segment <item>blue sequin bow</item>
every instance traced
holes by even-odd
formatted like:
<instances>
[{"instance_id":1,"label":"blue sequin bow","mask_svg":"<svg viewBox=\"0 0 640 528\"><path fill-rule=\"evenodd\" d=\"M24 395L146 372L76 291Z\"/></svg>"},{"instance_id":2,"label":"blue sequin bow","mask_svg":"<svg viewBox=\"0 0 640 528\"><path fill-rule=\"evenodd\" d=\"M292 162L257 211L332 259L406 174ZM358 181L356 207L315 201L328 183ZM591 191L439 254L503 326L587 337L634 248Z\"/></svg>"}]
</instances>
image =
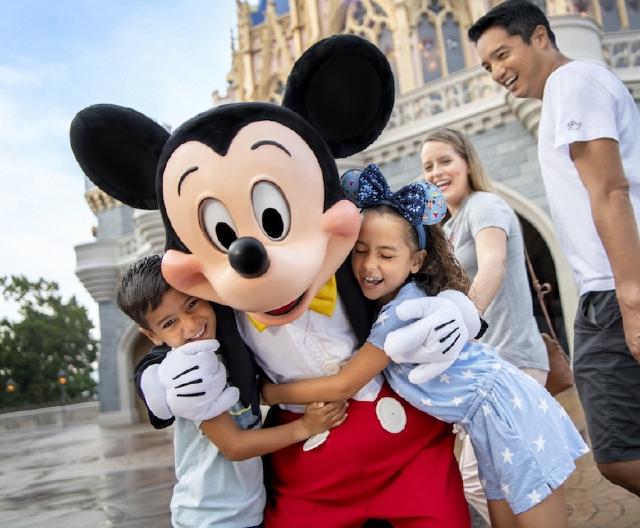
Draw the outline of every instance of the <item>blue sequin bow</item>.
<instances>
[{"instance_id":1,"label":"blue sequin bow","mask_svg":"<svg viewBox=\"0 0 640 528\"><path fill-rule=\"evenodd\" d=\"M424 226L438 224L444 217L447 211L445 198L437 186L426 182L416 182L408 184L396 192L392 192L380 170L376 164L369 164L364 170L354 169L345 172L341 179L342 189L350 200L363 209L379 205L387 205L392 207L416 229L421 249L425 249L427 244L427 236Z\"/></svg>"}]
</instances>

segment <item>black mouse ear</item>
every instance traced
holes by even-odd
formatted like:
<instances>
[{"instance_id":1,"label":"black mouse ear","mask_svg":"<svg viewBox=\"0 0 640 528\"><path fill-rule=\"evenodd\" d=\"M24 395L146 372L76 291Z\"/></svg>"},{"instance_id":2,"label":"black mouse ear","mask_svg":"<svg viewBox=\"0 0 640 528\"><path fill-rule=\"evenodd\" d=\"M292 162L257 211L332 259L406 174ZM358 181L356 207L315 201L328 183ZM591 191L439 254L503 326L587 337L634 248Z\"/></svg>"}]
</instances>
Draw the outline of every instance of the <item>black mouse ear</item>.
<instances>
[{"instance_id":1,"label":"black mouse ear","mask_svg":"<svg viewBox=\"0 0 640 528\"><path fill-rule=\"evenodd\" d=\"M394 101L394 80L392 71L386 58L377 47L364 39L354 35L337 35L320 41L309 48L295 63L286 86L282 105L301 115L321 133L336 158L346 157L363 150L379 136L390 117Z\"/></svg>"},{"instance_id":2,"label":"black mouse ear","mask_svg":"<svg viewBox=\"0 0 640 528\"><path fill-rule=\"evenodd\" d=\"M162 149L170 135L162 126L140 113L132 109L113 105L100 104L85 108L74 117L70 129L70 139L73 152L80 166L89 179L101 189L114 198L132 207L142 209L158 209L155 184L157 163Z\"/></svg>"}]
</instances>

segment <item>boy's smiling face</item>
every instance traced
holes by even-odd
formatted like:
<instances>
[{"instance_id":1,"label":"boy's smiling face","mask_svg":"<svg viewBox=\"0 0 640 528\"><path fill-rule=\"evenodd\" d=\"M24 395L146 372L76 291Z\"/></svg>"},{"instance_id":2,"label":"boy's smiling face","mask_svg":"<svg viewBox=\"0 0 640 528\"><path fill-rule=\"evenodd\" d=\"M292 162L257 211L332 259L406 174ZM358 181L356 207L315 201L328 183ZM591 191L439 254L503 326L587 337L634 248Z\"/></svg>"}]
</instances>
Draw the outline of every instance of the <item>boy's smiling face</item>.
<instances>
[{"instance_id":1,"label":"boy's smiling face","mask_svg":"<svg viewBox=\"0 0 640 528\"><path fill-rule=\"evenodd\" d=\"M147 311L146 318L148 328L140 328L140 332L149 338L155 345L165 344L173 348L181 346L190 341L206 339L214 339L216 335L216 317L213 308L209 302L192 296L187 295L170 287L164 295L160 304L154 309Z\"/></svg>"}]
</instances>

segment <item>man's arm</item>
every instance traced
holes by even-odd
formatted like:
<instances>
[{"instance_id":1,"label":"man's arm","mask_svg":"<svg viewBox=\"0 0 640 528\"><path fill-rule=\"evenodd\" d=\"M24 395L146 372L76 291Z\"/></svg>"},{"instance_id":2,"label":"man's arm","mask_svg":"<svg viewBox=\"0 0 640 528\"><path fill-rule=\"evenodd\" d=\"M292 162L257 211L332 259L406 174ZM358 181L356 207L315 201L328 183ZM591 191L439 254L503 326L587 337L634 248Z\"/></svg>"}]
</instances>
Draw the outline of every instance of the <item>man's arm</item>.
<instances>
[{"instance_id":1,"label":"man's arm","mask_svg":"<svg viewBox=\"0 0 640 528\"><path fill-rule=\"evenodd\" d=\"M614 277L616 293L622 316L626 342L633 356L640 362L640 239L634 213L629 196L629 185L623 170L618 144L614 139L602 138L584 142L575 142L570 145L570 154L579 175L589 195L593 220L609 260Z\"/></svg>"},{"instance_id":2,"label":"man's arm","mask_svg":"<svg viewBox=\"0 0 640 528\"><path fill-rule=\"evenodd\" d=\"M340 401L349 399L377 375L384 370L390 361L385 352L367 341L342 368L337 374L325 377L313 378L286 384L265 384L263 388L263 398L271 405L280 403L303 404L315 401Z\"/></svg>"},{"instance_id":3,"label":"man's arm","mask_svg":"<svg viewBox=\"0 0 640 528\"><path fill-rule=\"evenodd\" d=\"M243 430L237 426L230 414L226 412L214 418L201 423L200 428L203 432L228 460L236 461L243 460L270 453L305 440L314 435L335 427L343 423L346 418L346 401L330 403L316 403L309 405L304 415L300 418L289 423L271 428Z\"/></svg>"}]
</instances>

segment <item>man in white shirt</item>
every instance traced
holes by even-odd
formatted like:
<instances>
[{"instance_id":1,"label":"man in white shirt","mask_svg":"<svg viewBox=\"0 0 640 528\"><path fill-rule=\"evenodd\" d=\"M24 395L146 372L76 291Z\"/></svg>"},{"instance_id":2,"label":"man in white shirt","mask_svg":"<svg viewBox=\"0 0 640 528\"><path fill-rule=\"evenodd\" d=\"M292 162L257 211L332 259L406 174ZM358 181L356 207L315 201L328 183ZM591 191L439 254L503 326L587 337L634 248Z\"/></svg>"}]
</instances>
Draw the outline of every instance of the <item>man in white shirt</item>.
<instances>
[{"instance_id":1,"label":"man in white shirt","mask_svg":"<svg viewBox=\"0 0 640 528\"><path fill-rule=\"evenodd\" d=\"M571 266L581 294L575 329L574 369L580 398L585 409L595 458L601 473L613 482L640 496L640 238L638 232L640 217L640 119L635 102L622 82L605 67L569 59L558 50L553 33L543 12L527 0L511 0L498 5L481 18L469 29L468 36L475 44L484 68L517 98L540 98L543 102L538 138L539 160L552 216L560 242Z\"/></svg>"}]
</instances>

